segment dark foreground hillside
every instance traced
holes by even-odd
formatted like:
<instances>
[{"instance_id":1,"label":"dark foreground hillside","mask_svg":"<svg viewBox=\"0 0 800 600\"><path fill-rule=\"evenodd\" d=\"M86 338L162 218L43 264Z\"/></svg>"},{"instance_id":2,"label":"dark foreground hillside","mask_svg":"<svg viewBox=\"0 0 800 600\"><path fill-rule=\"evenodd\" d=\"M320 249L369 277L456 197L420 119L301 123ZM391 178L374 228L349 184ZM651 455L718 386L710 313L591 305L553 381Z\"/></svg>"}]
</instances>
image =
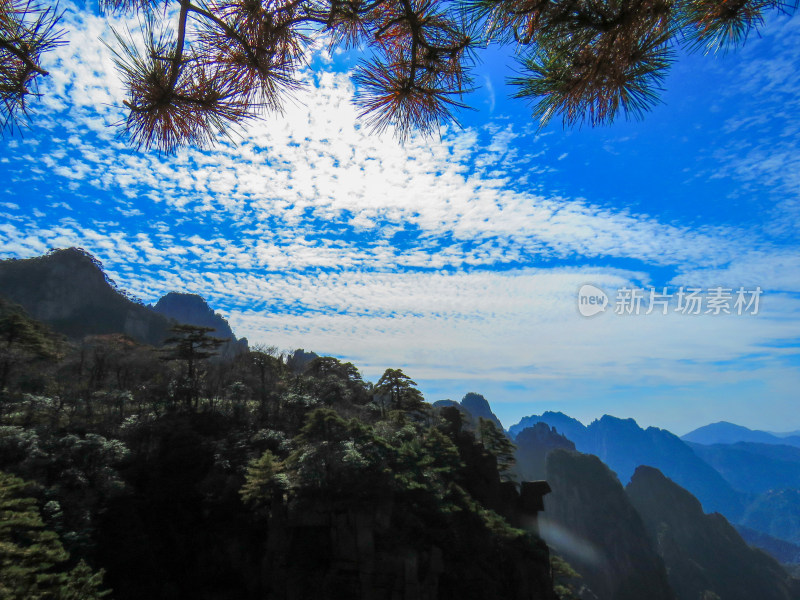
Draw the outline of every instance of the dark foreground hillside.
<instances>
[{"instance_id":1,"label":"dark foreground hillside","mask_svg":"<svg viewBox=\"0 0 800 600\"><path fill-rule=\"evenodd\" d=\"M220 344L201 327L181 326L173 329L171 342L161 349L141 344L118 332L64 339L30 317L18 304L0 302L3 384L0 394L0 527L0 598L27 600L46 598L92 600L108 589L113 599L282 599L538 599L555 600L548 548L532 528L541 498L520 492L505 476L503 435L487 422L477 432L465 426L459 410L426 404L413 381L398 369L389 369L377 383L364 382L354 365L329 357L315 357L301 365L285 356L247 350L223 359L212 356Z\"/></svg>"}]
</instances>

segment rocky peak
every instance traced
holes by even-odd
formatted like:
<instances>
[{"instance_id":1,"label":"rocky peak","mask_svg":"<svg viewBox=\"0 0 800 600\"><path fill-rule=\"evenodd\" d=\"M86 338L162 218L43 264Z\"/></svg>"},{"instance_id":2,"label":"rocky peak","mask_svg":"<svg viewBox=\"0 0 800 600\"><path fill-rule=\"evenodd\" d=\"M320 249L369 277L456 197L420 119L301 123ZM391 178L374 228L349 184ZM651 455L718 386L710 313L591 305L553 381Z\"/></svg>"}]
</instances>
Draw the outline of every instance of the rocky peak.
<instances>
[{"instance_id":1,"label":"rocky peak","mask_svg":"<svg viewBox=\"0 0 800 600\"><path fill-rule=\"evenodd\" d=\"M656 552L644 524L614 473L595 456L559 449L549 453L546 463L546 478L553 492L545 498L545 509L541 522L541 532L548 545L569 562L583 578L584 583L600 600L674 600L663 561Z\"/></svg>"},{"instance_id":2,"label":"rocky peak","mask_svg":"<svg viewBox=\"0 0 800 600\"><path fill-rule=\"evenodd\" d=\"M226 319L220 314L215 312L202 297L196 294L176 292L172 291L162 297L151 310L157 313L180 323L213 329L211 335L229 341L218 351L221 356L232 356L247 350L248 344L246 338L237 339Z\"/></svg>"},{"instance_id":3,"label":"rocky peak","mask_svg":"<svg viewBox=\"0 0 800 600\"><path fill-rule=\"evenodd\" d=\"M539 422L545 423L572 441L577 445L579 450L582 450L581 445L586 433L586 428L580 421L560 412L547 411L540 415L532 415L524 418L517 424L510 427L509 431L512 436L516 436L525 429L534 425Z\"/></svg>"},{"instance_id":4,"label":"rocky peak","mask_svg":"<svg viewBox=\"0 0 800 600\"><path fill-rule=\"evenodd\" d=\"M152 309L156 312L181 323L202 327L210 327L214 329L213 335L225 339L236 339L234 334L227 321L219 314L214 312L204 299L197 294L181 293L172 291L162 297Z\"/></svg>"},{"instance_id":5,"label":"rocky peak","mask_svg":"<svg viewBox=\"0 0 800 600\"><path fill-rule=\"evenodd\" d=\"M461 406L469 412L474 418L476 422L481 418L487 419L495 424L500 431L504 431L502 424L492 411L488 402L484 396L471 392L465 395L461 402Z\"/></svg>"},{"instance_id":6,"label":"rocky peak","mask_svg":"<svg viewBox=\"0 0 800 600\"><path fill-rule=\"evenodd\" d=\"M516 470L521 480L526 481L540 480L546 478L546 459L548 454L555 449L575 450L575 444L545 423L539 422L530 427L526 428L517 435L515 442L517 449L515 455L516 461Z\"/></svg>"}]
</instances>

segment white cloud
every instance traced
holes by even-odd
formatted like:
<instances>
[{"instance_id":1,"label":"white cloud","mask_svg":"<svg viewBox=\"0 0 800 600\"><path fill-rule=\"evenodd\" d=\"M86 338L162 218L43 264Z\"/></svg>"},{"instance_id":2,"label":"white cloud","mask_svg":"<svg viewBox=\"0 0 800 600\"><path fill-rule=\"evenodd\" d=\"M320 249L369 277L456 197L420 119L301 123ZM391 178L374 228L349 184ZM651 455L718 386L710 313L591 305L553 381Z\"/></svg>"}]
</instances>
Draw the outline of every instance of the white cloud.
<instances>
[{"instance_id":1,"label":"white cloud","mask_svg":"<svg viewBox=\"0 0 800 600\"><path fill-rule=\"evenodd\" d=\"M186 149L167 157L129 150L111 125L123 117L119 107L124 95L101 37L110 39L107 21L76 9L67 16L72 44L57 51L48 67L53 74L41 88L45 98L35 117L41 139L32 136L6 145L17 186L48 178L76 191L32 203L32 212L0 226L3 256L32 256L55 246L82 246L96 253L120 284L150 302L171 289L198 292L227 314L238 334L284 347L297 346L343 355L374 374L388 366L402 366L416 377L505 381L594 379L686 383L716 378L732 382L754 377L716 366L761 353L757 368L778 370L785 351L773 348L799 327L800 309L790 293L800 292L800 267L796 241L777 245L767 232L728 224L714 226L674 222L545 192L537 178L553 166L546 156L547 138L505 123L460 131L445 129L437 139L414 137L403 147L389 135L373 136L358 123L351 83L345 74L303 72L307 85L280 115L268 116L212 150ZM575 292L587 280L612 288L631 282L647 285L658 276L674 284L763 286L772 300L758 318L622 317L580 318L575 307ZM787 135L785 143L720 153L728 173L745 180L774 176L776 185L796 189L796 136ZM785 65L765 65L760 86L784 94ZM754 126L744 120L728 128Z\"/></svg>"}]
</instances>

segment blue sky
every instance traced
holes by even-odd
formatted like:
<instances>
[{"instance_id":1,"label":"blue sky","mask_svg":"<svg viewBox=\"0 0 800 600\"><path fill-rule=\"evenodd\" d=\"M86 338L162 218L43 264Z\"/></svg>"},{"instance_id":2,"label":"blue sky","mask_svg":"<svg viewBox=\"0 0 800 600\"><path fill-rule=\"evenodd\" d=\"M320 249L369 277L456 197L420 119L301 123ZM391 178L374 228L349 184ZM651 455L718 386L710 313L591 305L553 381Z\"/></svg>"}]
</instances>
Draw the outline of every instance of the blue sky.
<instances>
[{"instance_id":1,"label":"blue sky","mask_svg":"<svg viewBox=\"0 0 800 600\"><path fill-rule=\"evenodd\" d=\"M149 303L171 290L199 293L228 318L238 336L284 349L300 347L352 361L374 382L386 367L400 367L417 381L428 400L459 399L468 391L483 392L506 427L528 414L558 409L586 422L607 413L683 433L708 422L724 420L772 430L800 429L800 358L800 16L775 18L741 50L718 56L681 56L668 78L662 104L640 121L566 131L557 122L539 132L525 104L511 99L504 81L515 66L503 49L486 51L475 75L479 87L467 100L478 110L461 112L463 128L447 127L435 138L414 137L402 146L390 134L375 136L359 123L348 72L357 57L316 50L302 78L306 87L287 102L284 115L269 115L210 150L187 149L169 157L130 149L115 128L124 94L102 39L110 39L107 19L66 2L69 44L47 59L48 77L29 130L0 140L0 256L31 257L54 247L81 246L98 257L118 284ZM667 314L615 315L613 305L618 288L635 287L763 289L758 314L680 314L672 304ZM577 291L586 282L605 290L613 303L605 312L587 319L578 312Z\"/></svg>"}]
</instances>

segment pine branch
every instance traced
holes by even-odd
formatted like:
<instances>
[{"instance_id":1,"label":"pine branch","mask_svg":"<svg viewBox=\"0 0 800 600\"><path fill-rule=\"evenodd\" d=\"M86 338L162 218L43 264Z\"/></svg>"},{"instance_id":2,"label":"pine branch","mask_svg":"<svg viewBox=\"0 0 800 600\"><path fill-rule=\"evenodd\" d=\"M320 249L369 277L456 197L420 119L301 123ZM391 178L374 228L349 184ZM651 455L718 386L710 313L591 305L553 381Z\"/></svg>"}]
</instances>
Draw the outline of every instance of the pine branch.
<instances>
[{"instance_id":1,"label":"pine branch","mask_svg":"<svg viewBox=\"0 0 800 600\"><path fill-rule=\"evenodd\" d=\"M43 55L65 43L63 30L56 29L62 15L56 7L44 7L29 1L23 3L16 0L0 0L0 132L8 129L12 131L28 116L27 107L28 97L38 96L38 79L50 75L40 64Z\"/></svg>"},{"instance_id":2,"label":"pine branch","mask_svg":"<svg viewBox=\"0 0 800 600\"><path fill-rule=\"evenodd\" d=\"M264 111L281 112L285 97L301 87L297 75L315 41L326 35L331 48L359 46L370 55L355 69L356 100L361 116L374 131L392 130L403 141L416 131L427 134L457 120L458 111L467 108L462 98L471 90L474 50L491 42L512 45L521 69L509 82L518 88L514 96L531 102L534 116L543 125L559 115L567 127L586 122L593 126L610 123L619 116L639 118L656 104L677 43L713 52L742 44L762 24L767 11L796 11L800 0L175 0L180 8L172 24L163 3L155 0L100 0L105 12L137 13L145 18L145 51L118 34L114 57L127 89L127 118L120 124L135 146L169 152L186 145L208 145ZM36 84L49 73L41 66L41 56L63 42L55 27L61 15L26 0L0 0L0 129L11 126L27 111L27 99L38 94Z\"/></svg>"}]
</instances>

